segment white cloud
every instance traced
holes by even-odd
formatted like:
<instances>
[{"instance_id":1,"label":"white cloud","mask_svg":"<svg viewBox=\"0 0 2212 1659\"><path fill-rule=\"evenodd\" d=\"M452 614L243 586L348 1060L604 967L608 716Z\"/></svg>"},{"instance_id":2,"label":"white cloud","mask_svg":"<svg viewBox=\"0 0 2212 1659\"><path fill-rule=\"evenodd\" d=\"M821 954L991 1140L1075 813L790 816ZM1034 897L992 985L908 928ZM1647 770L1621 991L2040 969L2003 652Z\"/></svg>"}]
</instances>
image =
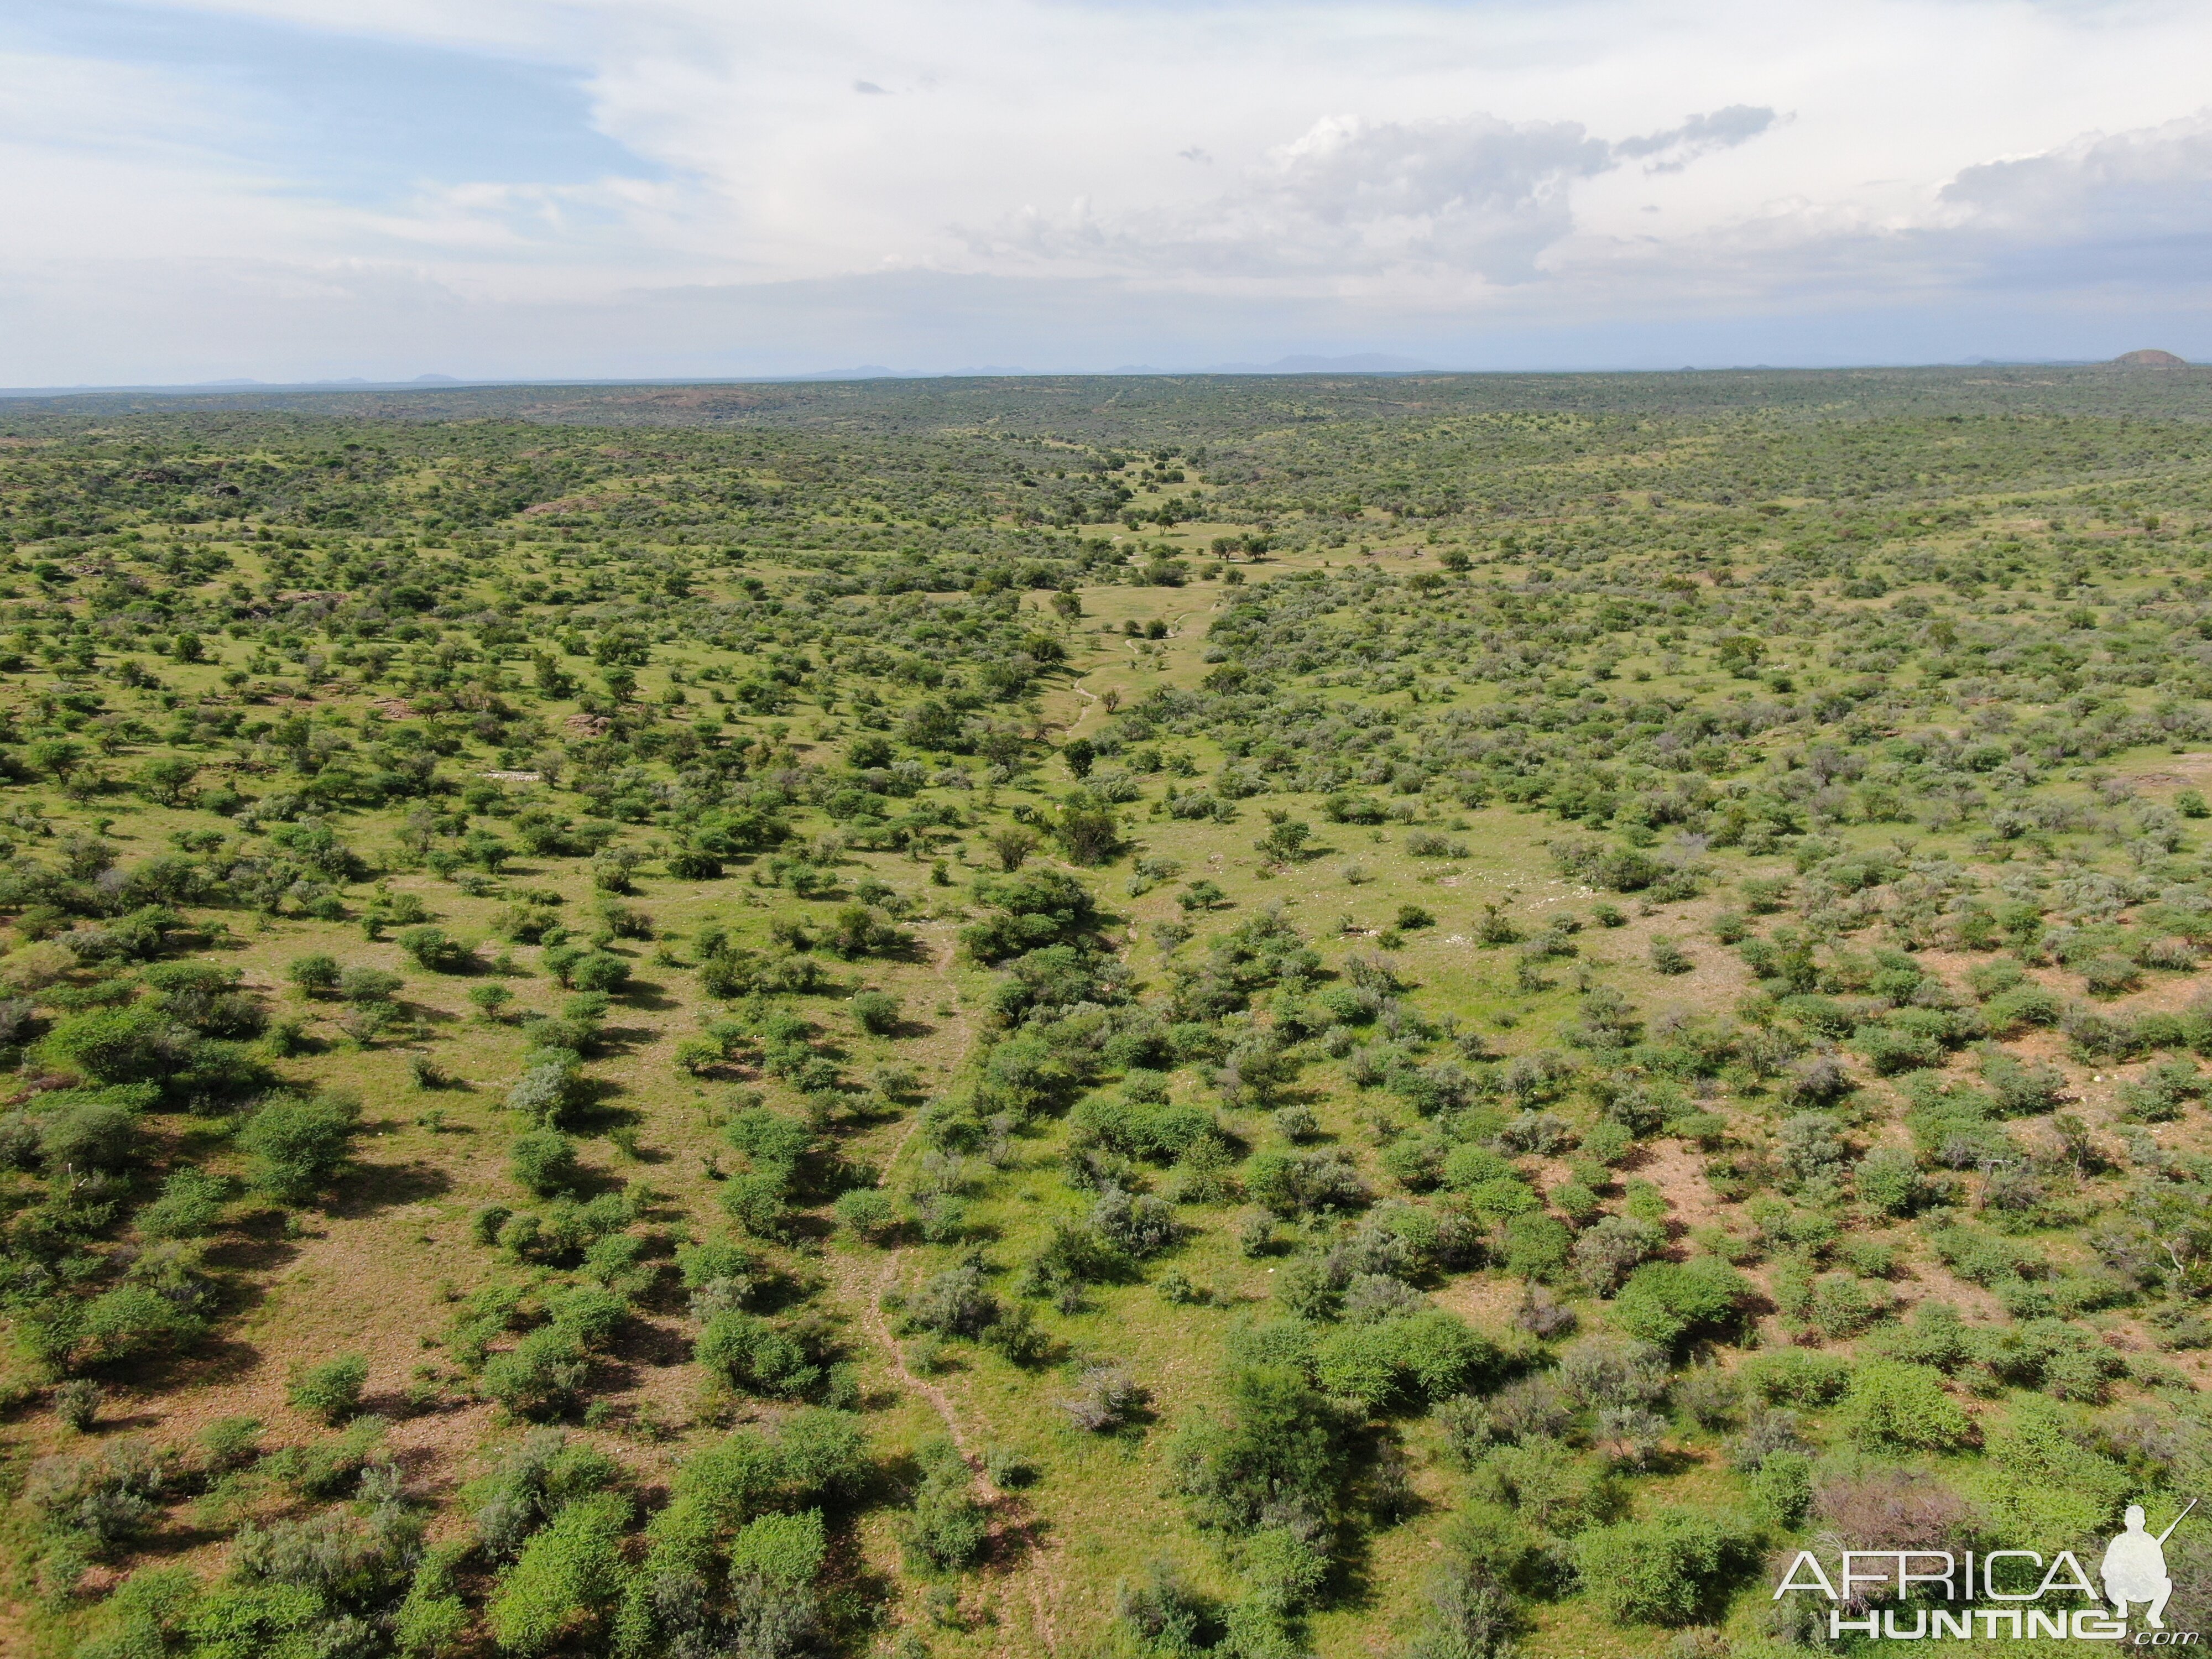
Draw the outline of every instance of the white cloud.
<instances>
[{"instance_id":1,"label":"white cloud","mask_svg":"<svg viewBox=\"0 0 2212 1659\"><path fill-rule=\"evenodd\" d=\"M1500 283L1528 279L1535 255L1571 228L1568 185L1613 166L1612 149L1573 122L1510 124L1485 114L1449 120L1375 122L1352 116L1326 117L1273 153L1227 193L1178 207L1101 216L1086 201L1053 218L1031 211L1010 216L988 234L964 233L969 249L988 260L1010 258L1202 275L1338 275L1374 272L1403 265L1443 265Z\"/></svg>"},{"instance_id":2,"label":"white cloud","mask_svg":"<svg viewBox=\"0 0 2212 1659\"><path fill-rule=\"evenodd\" d=\"M2124 249L2179 238L2199 242L2212 231L2212 111L2198 111L2191 116L2135 131L2089 134L2039 155L1987 162L1964 169L1941 191L1939 199L1961 225L2017 241L2046 245L2101 243Z\"/></svg>"},{"instance_id":3,"label":"white cloud","mask_svg":"<svg viewBox=\"0 0 2212 1659\"><path fill-rule=\"evenodd\" d=\"M1802 317L1809 339L1837 316L1946 306L1962 337L1980 325L1991 285L2008 285L2056 318L2094 309L2087 289L2116 276L2193 305L2212 216L2212 143L2197 69L2212 52L2212 8L2161 0L2107 7L1996 0L1868 0L1846 9L1576 0L1540 7L1230 0L1200 8L1016 0L827 0L802 8L729 0L150 0L186 17L251 17L341 52L349 36L428 46L558 69L581 82L592 127L639 159L631 173L424 183L369 206L326 198L304 181L297 135L252 131L220 73L44 40L0 59L0 292L27 296L33 323L0 336L0 383L157 377L204 355L209 374L355 372L304 356L325 347L412 361L427 317L469 316L450 349L483 351L457 372L555 373L574 331L680 374L666 318L714 319L700 368L884 361L907 366L1048 357L1055 302L1068 363L1196 361L1380 349L1435 360L1497 336L1616 341L1704 316L1718 330ZM181 336L146 299L152 270L193 301ZM1170 349L1192 317L1242 337Z\"/></svg>"},{"instance_id":4,"label":"white cloud","mask_svg":"<svg viewBox=\"0 0 2212 1659\"><path fill-rule=\"evenodd\" d=\"M1673 129L1618 142L1613 148L1616 157L1649 158L1646 171L1651 173L1680 171L1698 157L1747 142L1769 130L1778 118L1771 108L1738 104L1709 113L1694 114Z\"/></svg>"}]
</instances>

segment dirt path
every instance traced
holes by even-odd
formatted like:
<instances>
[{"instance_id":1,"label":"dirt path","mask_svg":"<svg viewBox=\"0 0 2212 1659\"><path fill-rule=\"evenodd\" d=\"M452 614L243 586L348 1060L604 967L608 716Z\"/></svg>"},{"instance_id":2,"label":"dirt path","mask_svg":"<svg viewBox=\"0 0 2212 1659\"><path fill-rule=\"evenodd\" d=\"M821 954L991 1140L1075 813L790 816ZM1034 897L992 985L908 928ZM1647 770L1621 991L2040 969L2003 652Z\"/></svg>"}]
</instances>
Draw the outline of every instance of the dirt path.
<instances>
[{"instance_id":1,"label":"dirt path","mask_svg":"<svg viewBox=\"0 0 2212 1659\"><path fill-rule=\"evenodd\" d=\"M1036 1632L1048 1656L1057 1650L1057 1630L1051 1613L1052 1576L1047 1558L1049 1547L1036 1518L1022 1500L997 1486L947 1391L911 1370L881 1306L884 1294L898 1283L908 1252L902 1248L891 1251L873 1281L860 1286L850 1279L841 1288L848 1297L859 1291L863 1324L883 1351L890 1370L902 1385L927 1401L944 1425L949 1439L972 1471L982 1499L996 1514L992 1553L1007 1565L1010 1583L1016 1573L1023 1579ZM922 1115L917 1110L902 1127L884 1166L886 1177L896 1168L921 1124ZM951 1006L962 1007L950 976L956 947L949 944L936 967ZM974 1037L964 1010L950 1021L958 1033L958 1054L966 1054Z\"/></svg>"},{"instance_id":2,"label":"dirt path","mask_svg":"<svg viewBox=\"0 0 2212 1659\"><path fill-rule=\"evenodd\" d=\"M1084 705L1079 708L1073 720L1065 729L1071 735L1075 729L1101 701L1097 695L1088 690L1079 681L1070 683L1069 689L1078 696L1085 700Z\"/></svg>"}]
</instances>

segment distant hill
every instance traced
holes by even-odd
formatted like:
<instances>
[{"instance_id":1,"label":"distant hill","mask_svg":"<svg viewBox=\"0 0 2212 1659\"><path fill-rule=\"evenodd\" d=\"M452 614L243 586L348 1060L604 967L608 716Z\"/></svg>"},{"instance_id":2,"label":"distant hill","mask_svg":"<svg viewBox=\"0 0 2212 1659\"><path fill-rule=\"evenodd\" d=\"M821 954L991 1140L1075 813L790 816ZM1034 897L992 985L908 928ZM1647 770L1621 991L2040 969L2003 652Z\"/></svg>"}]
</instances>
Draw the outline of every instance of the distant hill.
<instances>
[{"instance_id":1,"label":"distant hill","mask_svg":"<svg viewBox=\"0 0 2212 1659\"><path fill-rule=\"evenodd\" d=\"M2162 368L2181 368L2189 366L2185 359L2162 349L2145 349L2128 352L2113 360L2115 366Z\"/></svg>"},{"instance_id":2,"label":"distant hill","mask_svg":"<svg viewBox=\"0 0 2212 1659\"><path fill-rule=\"evenodd\" d=\"M1218 363L1204 372L1233 374L1379 374L1415 372L1431 369L1433 366L1418 360L1377 353L1366 353L1340 356L1299 355L1285 356L1267 364Z\"/></svg>"}]
</instances>

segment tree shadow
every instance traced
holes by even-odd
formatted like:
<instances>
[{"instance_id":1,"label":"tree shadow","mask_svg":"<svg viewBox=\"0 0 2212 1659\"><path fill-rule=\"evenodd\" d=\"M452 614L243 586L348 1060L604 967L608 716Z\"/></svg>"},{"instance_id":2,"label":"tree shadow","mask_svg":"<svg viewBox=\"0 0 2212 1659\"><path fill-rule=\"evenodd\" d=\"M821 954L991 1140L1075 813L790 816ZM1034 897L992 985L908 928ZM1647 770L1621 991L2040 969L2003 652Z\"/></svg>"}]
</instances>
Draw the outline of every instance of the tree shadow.
<instances>
[{"instance_id":1,"label":"tree shadow","mask_svg":"<svg viewBox=\"0 0 2212 1659\"><path fill-rule=\"evenodd\" d=\"M185 1388L239 1382L261 1366L265 1358L262 1350L250 1342L219 1334L201 1339L189 1352L167 1361L135 1369L135 1376L154 1387L172 1391ZM234 1316L259 1304L264 1297L258 1286L226 1303L226 1316Z\"/></svg>"},{"instance_id":2,"label":"tree shadow","mask_svg":"<svg viewBox=\"0 0 2212 1659\"><path fill-rule=\"evenodd\" d=\"M601 1026L596 1034L595 1045L609 1054L623 1054L656 1041L662 1033L655 1026Z\"/></svg>"},{"instance_id":3,"label":"tree shadow","mask_svg":"<svg viewBox=\"0 0 2212 1659\"><path fill-rule=\"evenodd\" d=\"M632 1319L610 1346L607 1357L620 1363L663 1370L689 1363L692 1357L692 1344L681 1332L648 1321Z\"/></svg>"},{"instance_id":4,"label":"tree shadow","mask_svg":"<svg viewBox=\"0 0 2212 1659\"><path fill-rule=\"evenodd\" d=\"M324 1206L325 1213L338 1218L358 1219L384 1209L442 1196L452 1189L452 1179L447 1172L424 1162L411 1161L402 1164L375 1164L357 1165L351 1179L345 1182L335 1198Z\"/></svg>"},{"instance_id":5,"label":"tree shadow","mask_svg":"<svg viewBox=\"0 0 2212 1659\"><path fill-rule=\"evenodd\" d=\"M209 1246L203 1259L209 1266L243 1273L268 1273L291 1262L300 1253L296 1242L283 1236L282 1217L276 1212L263 1212L234 1225L232 1235Z\"/></svg>"},{"instance_id":6,"label":"tree shadow","mask_svg":"<svg viewBox=\"0 0 2212 1659\"><path fill-rule=\"evenodd\" d=\"M896 1121L906 1115L914 1103L909 1100L893 1100L885 1096L890 1103L879 1109L869 1110L867 1103L877 1097L864 1093L847 1096L848 1103L841 1109L840 1116L843 1122L854 1130L864 1130Z\"/></svg>"}]
</instances>

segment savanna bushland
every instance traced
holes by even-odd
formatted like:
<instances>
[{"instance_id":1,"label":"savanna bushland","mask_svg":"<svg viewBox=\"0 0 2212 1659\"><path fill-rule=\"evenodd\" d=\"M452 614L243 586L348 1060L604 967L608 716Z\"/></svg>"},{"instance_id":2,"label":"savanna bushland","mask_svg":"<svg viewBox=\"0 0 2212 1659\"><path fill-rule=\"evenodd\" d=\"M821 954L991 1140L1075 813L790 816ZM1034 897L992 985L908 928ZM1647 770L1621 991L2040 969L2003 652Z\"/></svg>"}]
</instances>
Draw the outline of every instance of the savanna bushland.
<instances>
[{"instance_id":1,"label":"savanna bushland","mask_svg":"<svg viewBox=\"0 0 2212 1659\"><path fill-rule=\"evenodd\" d=\"M2212 372L2102 368L1620 376L1039 380L20 399L0 404L0 1410L9 1652L117 1659L990 1655L1771 1659L1827 1644L1825 1601L1770 1593L1799 1548L2100 1549L2132 1502L2160 1529L2212 1473ZM2212 1527L2192 1517L2168 1542L2180 1630L2212 1613Z\"/></svg>"}]
</instances>

